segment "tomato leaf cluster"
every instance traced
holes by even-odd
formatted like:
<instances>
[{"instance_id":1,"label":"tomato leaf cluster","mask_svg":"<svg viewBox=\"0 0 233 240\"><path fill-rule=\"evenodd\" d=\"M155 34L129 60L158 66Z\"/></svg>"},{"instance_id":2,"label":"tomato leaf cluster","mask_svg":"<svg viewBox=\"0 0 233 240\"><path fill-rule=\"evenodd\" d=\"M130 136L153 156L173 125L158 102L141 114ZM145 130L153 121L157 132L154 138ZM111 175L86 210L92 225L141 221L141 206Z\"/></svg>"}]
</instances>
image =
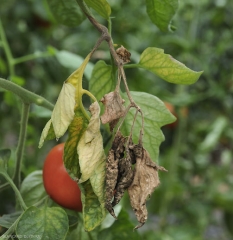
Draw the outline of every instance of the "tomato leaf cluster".
<instances>
[{"instance_id":1,"label":"tomato leaf cluster","mask_svg":"<svg viewBox=\"0 0 233 240\"><path fill-rule=\"evenodd\" d=\"M126 136L132 137L133 142L142 141L142 137L138 138L138 133L144 133L142 149L148 154L147 161L151 156L150 164L155 170L158 162L159 147L164 138L161 127L175 121L175 117L167 109L164 103L157 97L147 93L129 91L124 70L140 68L151 72L167 82L178 84L191 84L196 82L202 73L193 71L167 54L160 48L146 48L142 53L138 63L132 64L121 61L113 44L109 29L99 23L92 14L90 8L111 24L111 7L107 1L71 0L65 2L60 0L52 0L47 2L55 20L62 24L69 26L76 26L82 23L86 17L102 34L101 38L97 41L95 47L86 57L77 69L65 80L57 101L54 107L45 99L20 87L13 83L9 83L4 79L0 79L0 86L12 92L22 99L23 105L22 117L24 125L20 127L25 134L28 117L29 107L32 103L53 110L50 119L43 129L39 143L40 149L46 140L58 139L64 136L68 131L68 137L65 144L63 158L65 167L74 181L78 183L81 190L82 208L82 218L77 214L71 214L62 208L52 205L45 192L44 185L49 195L59 204L64 207L68 206L52 196L52 192L46 187L46 176L42 185L42 171L36 171L25 178L19 191L9 177L6 171L6 162L1 160L0 165L1 169L0 173L7 179L17 195L19 204L24 211L16 215L11 215L1 218L0 222L9 229L10 233L15 232L17 236L26 235L40 235L44 238L59 239L70 238L75 231L85 235L82 230L97 232L96 236L103 236L106 232L102 224L106 216L105 201L106 194L105 183L106 155L109 145L104 150L101 128L110 135L114 127L122 132ZM148 15L153 23L161 30L166 32L172 30L171 20L178 7L178 0L169 0L162 4L158 1L146 0L146 6ZM127 108L122 107L122 112L113 126L101 126L100 117L103 112L103 106L99 106L98 102L108 93L117 93L120 99L124 98ZM103 41L107 41L111 55L111 65L101 59L94 66L89 62L93 54ZM76 56L72 56L66 52L58 52L51 48L47 51L50 56L54 55L67 66L66 57L77 60ZM125 225L122 231L126 234L120 238L125 239L128 234L126 228L131 227L127 214L123 210L118 214L118 219L124 221ZM92 70L92 74L86 72L87 78L90 78L89 91L82 86L84 72L86 67ZM119 237L118 231L121 227L117 221L108 226L113 229L111 236ZM90 114L86 109L83 102L83 95L89 96L93 103L89 107ZM19 167L25 142L22 136L23 141L19 143L18 154ZM121 77L126 88L124 93L120 86ZM152 190L142 198L144 206L148 194L152 194ZM68 230L78 222L78 226L73 232ZM142 113L140 122L136 117L138 112ZM16 184L20 186L18 175L16 175ZM134 238L138 239L138 234L134 232ZM15 77L11 68L12 79ZM75 215L75 222L70 221ZM47 223L50 219L54 224ZM117 125L120 117L122 121ZM8 219L12 224L7 223Z\"/></svg>"}]
</instances>

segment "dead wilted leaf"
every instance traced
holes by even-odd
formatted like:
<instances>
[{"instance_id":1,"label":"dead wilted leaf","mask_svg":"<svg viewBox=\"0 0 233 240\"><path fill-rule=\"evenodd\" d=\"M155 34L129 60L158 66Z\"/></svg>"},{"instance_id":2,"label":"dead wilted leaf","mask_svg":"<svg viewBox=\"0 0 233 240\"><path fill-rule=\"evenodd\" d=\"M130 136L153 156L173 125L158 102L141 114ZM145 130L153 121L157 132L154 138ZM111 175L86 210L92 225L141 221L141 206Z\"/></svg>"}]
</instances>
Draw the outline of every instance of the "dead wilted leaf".
<instances>
[{"instance_id":1,"label":"dead wilted leaf","mask_svg":"<svg viewBox=\"0 0 233 240\"><path fill-rule=\"evenodd\" d=\"M106 166L106 187L105 206L106 208L113 217L116 218L114 211L112 207L112 201L117 183L118 175L118 164L120 159L124 157L124 147L126 139L126 138L121 135L121 133L118 133L115 137L113 141L112 146L108 154Z\"/></svg>"},{"instance_id":2,"label":"dead wilted leaf","mask_svg":"<svg viewBox=\"0 0 233 240\"><path fill-rule=\"evenodd\" d=\"M125 157L119 160L118 164L118 168L119 170L117 183L115 191L114 199L112 203L112 207L113 206L117 205L123 196L125 191L131 184L133 180L134 173L132 167L132 162L129 152Z\"/></svg>"},{"instance_id":3,"label":"dead wilted leaf","mask_svg":"<svg viewBox=\"0 0 233 240\"><path fill-rule=\"evenodd\" d=\"M154 190L160 183L158 175L158 170L162 170L167 171L162 167L157 166L150 158L149 154L142 146L138 144L133 146L133 151L136 157L136 165L134 171L134 177L133 181L131 185L128 189L128 191L130 198L131 205L134 211L138 221L140 224L134 228L136 229L144 225L147 219L147 214L146 202L147 198L151 195Z\"/></svg>"},{"instance_id":4,"label":"dead wilted leaf","mask_svg":"<svg viewBox=\"0 0 233 240\"><path fill-rule=\"evenodd\" d=\"M101 120L103 124L110 123L111 127L112 130L114 127L117 123L120 117L121 118L125 113L125 108L123 105L124 101L121 97L119 93L120 92L115 91L104 95L104 96L101 100L101 102L105 105L105 109L104 113L101 117Z\"/></svg>"},{"instance_id":5,"label":"dead wilted leaf","mask_svg":"<svg viewBox=\"0 0 233 240\"><path fill-rule=\"evenodd\" d=\"M130 62L131 53L125 48L122 46L116 50L116 52L120 59L124 61L123 62L124 64Z\"/></svg>"},{"instance_id":6,"label":"dead wilted leaf","mask_svg":"<svg viewBox=\"0 0 233 240\"><path fill-rule=\"evenodd\" d=\"M118 159L115 159L114 154L114 150L111 149L108 154L106 165L106 190L105 203L105 207L114 218L116 218L114 211L112 207L112 203L111 202L114 194L114 190L117 182L118 170Z\"/></svg>"}]
</instances>

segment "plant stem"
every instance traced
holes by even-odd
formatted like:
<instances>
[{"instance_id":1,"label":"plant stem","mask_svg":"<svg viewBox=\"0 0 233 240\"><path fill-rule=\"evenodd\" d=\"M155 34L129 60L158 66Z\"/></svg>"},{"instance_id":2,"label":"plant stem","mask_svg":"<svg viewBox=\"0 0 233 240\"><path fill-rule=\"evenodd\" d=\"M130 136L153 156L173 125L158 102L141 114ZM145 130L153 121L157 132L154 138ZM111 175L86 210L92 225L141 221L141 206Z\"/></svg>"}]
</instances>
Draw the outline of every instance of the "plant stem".
<instances>
[{"instance_id":1,"label":"plant stem","mask_svg":"<svg viewBox=\"0 0 233 240\"><path fill-rule=\"evenodd\" d=\"M14 76L14 64L13 60L14 60L9 46L6 37L1 21L1 18L0 20L0 35L2 42L3 48L5 52L9 68L9 70L10 76Z\"/></svg>"},{"instance_id":2,"label":"plant stem","mask_svg":"<svg viewBox=\"0 0 233 240\"><path fill-rule=\"evenodd\" d=\"M54 106L53 104L49 102L44 98L25 89L12 82L11 81L0 78L0 87L1 87L15 94L20 97L23 102L29 104L33 103L40 106L44 107L50 110L53 110Z\"/></svg>"},{"instance_id":3,"label":"plant stem","mask_svg":"<svg viewBox=\"0 0 233 240\"><path fill-rule=\"evenodd\" d=\"M124 65L125 70L126 69L133 68L139 68L140 66L140 64L128 64Z\"/></svg>"},{"instance_id":4,"label":"plant stem","mask_svg":"<svg viewBox=\"0 0 233 240\"><path fill-rule=\"evenodd\" d=\"M1 173L6 180L7 180L14 191L16 195L23 210L26 210L27 208L27 207L18 189L10 177L6 172L1 172L0 175Z\"/></svg>"},{"instance_id":5,"label":"plant stem","mask_svg":"<svg viewBox=\"0 0 233 240\"><path fill-rule=\"evenodd\" d=\"M46 52L42 52L40 53L30 54L22 57L16 58L13 60L14 65L25 62L31 60L39 58L47 57L51 56L51 54Z\"/></svg>"},{"instance_id":6,"label":"plant stem","mask_svg":"<svg viewBox=\"0 0 233 240\"><path fill-rule=\"evenodd\" d=\"M86 89L82 89L82 94L85 94L88 95L95 103L97 100L93 94L87 90Z\"/></svg>"},{"instance_id":7,"label":"plant stem","mask_svg":"<svg viewBox=\"0 0 233 240\"><path fill-rule=\"evenodd\" d=\"M21 166L24 149L26 137L27 130L28 118L29 114L30 106L29 104L23 103L22 108L21 119L20 126L20 130L18 144L16 151L16 164L15 168L14 177L13 175L14 182L19 189L21 182Z\"/></svg>"},{"instance_id":8,"label":"plant stem","mask_svg":"<svg viewBox=\"0 0 233 240\"><path fill-rule=\"evenodd\" d=\"M108 20L108 31L110 36L111 36L112 28L112 22L110 17Z\"/></svg>"},{"instance_id":9,"label":"plant stem","mask_svg":"<svg viewBox=\"0 0 233 240\"><path fill-rule=\"evenodd\" d=\"M130 101L130 105L129 106L125 112L125 115L120 125L121 126L130 108L132 107L136 108L138 112L140 112L142 119L142 126L140 132L139 142L142 144L142 140L144 132L144 117L142 112L140 108L134 101L130 93L127 82L124 70L124 63L122 59L120 58L116 52L114 47L113 42L111 35L111 22L109 17L108 21L109 29L104 26L97 21L92 15L89 9L83 0L76 0L78 4L83 12L98 31L102 34L101 38L97 42L96 46L100 44L97 43L104 41L105 40L108 44L111 55L111 59L114 59L115 65L117 66L118 70L118 82L116 87L116 91L120 90L119 89L121 77L123 78L123 80L125 87L126 92L128 97ZM120 127L119 126L117 131L119 131ZM97 47L96 47L92 50L94 51Z\"/></svg>"}]
</instances>

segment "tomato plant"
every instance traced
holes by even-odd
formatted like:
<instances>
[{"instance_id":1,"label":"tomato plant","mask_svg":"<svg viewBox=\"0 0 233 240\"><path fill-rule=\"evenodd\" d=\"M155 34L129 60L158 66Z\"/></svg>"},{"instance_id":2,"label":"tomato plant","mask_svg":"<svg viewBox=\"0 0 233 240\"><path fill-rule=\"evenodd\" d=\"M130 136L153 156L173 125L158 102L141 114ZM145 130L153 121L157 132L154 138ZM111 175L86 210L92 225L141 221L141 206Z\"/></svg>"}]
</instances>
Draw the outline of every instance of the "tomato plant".
<instances>
[{"instance_id":1,"label":"tomato plant","mask_svg":"<svg viewBox=\"0 0 233 240\"><path fill-rule=\"evenodd\" d=\"M48 154L45 160L43 168L43 181L45 189L48 194L55 202L64 207L78 211L82 211L81 193L77 183L73 180L71 178L67 172L64 166L63 161L64 143L62 143L57 145L53 148L51 150Z\"/></svg>"},{"instance_id":2,"label":"tomato plant","mask_svg":"<svg viewBox=\"0 0 233 240\"><path fill-rule=\"evenodd\" d=\"M67 215L67 211L59 207L51 208L45 199L36 199L35 203L28 204L22 196L20 191L21 183L21 169L26 141L26 134L31 104L36 105L50 110L49 114L50 118L43 129L39 143L40 149L46 140L59 139L67 132L67 139L65 144L59 144L50 151L46 157L43 169L43 184L49 196L61 206L78 211L82 211L82 220L78 222L76 230L78 237L84 231L91 232L110 227L104 223L108 211L114 218L125 219L123 222L113 223L116 234L121 229L120 235L125 236L122 232L122 225L126 226L126 220L121 204L117 205L119 212L114 207L118 204L126 192L129 196L130 204L138 221L136 229L141 227L145 224L148 217L146 202L160 182L158 170L167 171L158 164L159 147L164 138L160 127L171 123L176 119L159 98L150 93L137 91L132 91L128 84L130 77L128 70L141 69L149 72L170 83L188 85L195 83L203 72L193 71L166 53L161 48L151 47L141 49L137 59L133 55L133 43L127 44L129 50L121 45L124 41L119 40L119 44L114 43L112 36L112 10L110 5L107 1L87 0L67 1L65 5L62 0L49 0L46 5L49 14L55 18L50 22L57 21L64 25L75 27L81 24L86 17L92 26L101 34L94 42L89 38L93 49L84 58L75 54L50 47L45 51L22 57L14 58L14 52L10 51L5 33L0 20L0 44L3 48L9 65L9 73L8 80L0 78L0 87L18 96L22 101L22 108L19 141L16 149L15 172L11 180L7 173L4 154L4 160L0 165L2 174L9 182L0 186L2 189L11 185L15 192L21 205L22 213L13 226L7 225L8 230L4 237L12 233L30 235L35 232L33 227L25 231L24 227L33 221L38 229L43 229L42 236L53 236L57 226L64 230L62 235L56 233L62 240L67 237L68 228L72 232L70 220ZM68 77L63 78L59 74L59 79L65 79L61 91L54 105L44 98L19 86L17 82L15 65L39 57L56 57L61 65L77 69ZM174 29L170 22L178 8L178 0L173 0L162 5L157 1L147 0L145 7L151 21L163 32L168 32ZM91 59L98 53L100 46L103 42L107 43L110 58L91 63ZM103 25L98 21L99 17L106 19L107 26ZM49 214L52 224L48 226L45 216ZM45 219L42 228L39 224L41 218ZM79 184L71 179L69 174L75 177ZM54 33L59 38L66 35ZM87 87L83 78L89 79ZM145 76L142 83L148 81ZM21 23L21 30L26 27ZM40 117L43 114L38 110Z\"/></svg>"}]
</instances>

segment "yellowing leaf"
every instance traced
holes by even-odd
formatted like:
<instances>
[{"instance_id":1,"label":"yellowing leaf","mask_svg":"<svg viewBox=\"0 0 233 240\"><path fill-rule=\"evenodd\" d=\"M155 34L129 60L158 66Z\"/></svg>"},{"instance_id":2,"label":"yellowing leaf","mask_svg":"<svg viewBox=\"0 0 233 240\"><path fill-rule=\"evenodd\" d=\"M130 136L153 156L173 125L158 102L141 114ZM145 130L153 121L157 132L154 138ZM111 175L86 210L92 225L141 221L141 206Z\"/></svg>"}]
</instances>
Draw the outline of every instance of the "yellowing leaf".
<instances>
[{"instance_id":1,"label":"yellowing leaf","mask_svg":"<svg viewBox=\"0 0 233 240\"><path fill-rule=\"evenodd\" d=\"M192 84L197 81L200 76L203 72L202 71L198 72L192 70L186 67L185 65L171 57L170 55L164 53L164 50L162 49L150 47L144 51L141 55L140 61L138 65L140 67L148 70L152 72L162 78L162 79L172 83L179 84Z\"/></svg>"},{"instance_id":2,"label":"yellowing leaf","mask_svg":"<svg viewBox=\"0 0 233 240\"><path fill-rule=\"evenodd\" d=\"M53 111L52 114L51 118L56 138L61 138L59 137L63 136L74 117L75 99L75 88L72 84L68 83L64 83Z\"/></svg>"},{"instance_id":3,"label":"yellowing leaf","mask_svg":"<svg viewBox=\"0 0 233 240\"><path fill-rule=\"evenodd\" d=\"M80 67L71 74L66 81L67 83L71 83L73 86L78 87L76 86L80 83L82 83L82 79L84 72L86 66L90 59L91 54L90 52L84 60Z\"/></svg>"},{"instance_id":4,"label":"yellowing leaf","mask_svg":"<svg viewBox=\"0 0 233 240\"><path fill-rule=\"evenodd\" d=\"M82 200L84 208L83 214L84 222L84 226L86 231L91 231L102 222L105 217L106 213L104 204L105 188L105 163L106 165L102 136L100 132L100 120L99 116L100 112L100 108L98 102L94 102L89 109L92 115L90 121L86 130L82 136L78 144L77 150L79 157L79 161L80 167L81 177L79 181L82 191Z\"/></svg>"},{"instance_id":5,"label":"yellowing leaf","mask_svg":"<svg viewBox=\"0 0 233 240\"><path fill-rule=\"evenodd\" d=\"M99 120L100 108L98 102L94 102L90 107L90 111L92 115L91 119L85 132L82 136L78 144L77 151L78 151L80 168L81 172L81 177L79 181L80 183L85 181L89 179L101 160L106 158L104 153L102 136L100 132L100 118Z\"/></svg>"},{"instance_id":6,"label":"yellowing leaf","mask_svg":"<svg viewBox=\"0 0 233 240\"><path fill-rule=\"evenodd\" d=\"M72 175L77 178L80 178L79 155L78 157L77 148L78 143L86 128L88 124L88 121L83 114L79 109L76 109L74 118L70 125L68 130L69 132L69 136L65 144L64 151L64 164L66 168L69 172Z\"/></svg>"},{"instance_id":7,"label":"yellowing leaf","mask_svg":"<svg viewBox=\"0 0 233 240\"><path fill-rule=\"evenodd\" d=\"M39 147L43 147L42 146L45 140L51 139L56 137L57 139L64 135L66 131L71 123L75 115L75 107L78 112L81 108L83 112L82 114L84 118L85 113L82 104L82 79L85 68L90 58L91 53L87 55L84 61L79 68L70 75L63 85L62 89L60 93L56 104L52 113L51 120L46 125L42 133L41 138L39 143ZM77 146L77 141L73 151ZM76 119L74 122L80 120ZM78 128L80 131L79 127Z\"/></svg>"},{"instance_id":8,"label":"yellowing leaf","mask_svg":"<svg viewBox=\"0 0 233 240\"><path fill-rule=\"evenodd\" d=\"M39 145L38 147L40 148L42 147L45 140L55 139L54 138L56 137L54 131L52 124L51 118L46 124L43 130L40 138Z\"/></svg>"},{"instance_id":9,"label":"yellowing leaf","mask_svg":"<svg viewBox=\"0 0 233 240\"><path fill-rule=\"evenodd\" d=\"M104 155L99 161L98 164L94 170L90 178L90 181L94 192L98 198L99 202L101 203L105 210L104 204L105 190L105 180L106 164L106 160Z\"/></svg>"},{"instance_id":10,"label":"yellowing leaf","mask_svg":"<svg viewBox=\"0 0 233 240\"><path fill-rule=\"evenodd\" d=\"M87 181L81 184L80 183L80 187L82 192L81 198L82 196L83 212L84 227L86 231L91 231L98 226L99 226L104 219L106 215L106 213L105 208L103 203L100 203L95 193L94 192L89 179Z\"/></svg>"}]
</instances>

